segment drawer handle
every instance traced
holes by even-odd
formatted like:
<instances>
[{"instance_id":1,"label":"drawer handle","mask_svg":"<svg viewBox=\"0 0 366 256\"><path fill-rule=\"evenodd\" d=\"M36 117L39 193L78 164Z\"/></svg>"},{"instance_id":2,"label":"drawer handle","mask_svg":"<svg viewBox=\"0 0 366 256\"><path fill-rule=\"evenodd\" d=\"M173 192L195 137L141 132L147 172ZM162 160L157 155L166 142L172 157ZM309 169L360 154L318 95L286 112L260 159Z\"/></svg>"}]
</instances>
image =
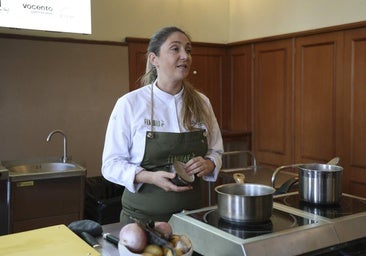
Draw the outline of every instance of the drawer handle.
<instances>
[{"instance_id":1,"label":"drawer handle","mask_svg":"<svg viewBox=\"0 0 366 256\"><path fill-rule=\"evenodd\" d=\"M34 186L34 181L25 181L23 182L19 182L17 183L17 187L25 187Z\"/></svg>"}]
</instances>

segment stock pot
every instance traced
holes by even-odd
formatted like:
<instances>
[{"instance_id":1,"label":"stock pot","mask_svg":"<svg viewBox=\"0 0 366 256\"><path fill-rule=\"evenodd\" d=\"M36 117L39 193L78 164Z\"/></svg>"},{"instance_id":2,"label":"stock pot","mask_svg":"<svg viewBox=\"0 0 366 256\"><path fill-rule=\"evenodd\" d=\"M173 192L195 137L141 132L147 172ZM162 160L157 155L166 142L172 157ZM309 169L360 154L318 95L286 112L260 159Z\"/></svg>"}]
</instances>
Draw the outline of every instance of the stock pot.
<instances>
[{"instance_id":1,"label":"stock pot","mask_svg":"<svg viewBox=\"0 0 366 256\"><path fill-rule=\"evenodd\" d=\"M310 164L299 164L284 166L282 166L276 169L272 176L272 186L275 187L275 183L276 175L281 171L287 168L298 168L298 176L299 192L300 200L304 202L321 205L327 205L338 204L340 200L342 192L342 180L343 168L337 165L325 164L312 163Z\"/></svg>"},{"instance_id":2,"label":"stock pot","mask_svg":"<svg viewBox=\"0 0 366 256\"><path fill-rule=\"evenodd\" d=\"M248 223L268 221L272 215L273 203L273 196L275 189L269 186L258 184L238 183L238 179L234 177L237 183L224 184L216 187L215 190L218 196L218 211L221 218L231 222ZM242 174L233 174L237 176Z\"/></svg>"}]
</instances>

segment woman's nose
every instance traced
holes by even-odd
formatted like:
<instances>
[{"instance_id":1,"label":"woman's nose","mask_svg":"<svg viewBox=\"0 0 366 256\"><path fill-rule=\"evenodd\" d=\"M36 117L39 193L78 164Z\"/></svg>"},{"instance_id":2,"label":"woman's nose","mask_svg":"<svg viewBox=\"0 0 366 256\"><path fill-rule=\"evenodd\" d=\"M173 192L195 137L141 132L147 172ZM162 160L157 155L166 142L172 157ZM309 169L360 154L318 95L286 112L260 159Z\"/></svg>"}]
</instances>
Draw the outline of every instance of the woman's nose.
<instances>
[{"instance_id":1,"label":"woman's nose","mask_svg":"<svg viewBox=\"0 0 366 256\"><path fill-rule=\"evenodd\" d=\"M180 56L181 54L181 59L188 59L189 54L186 50L182 50Z\"/></svg>"}]
</instances>

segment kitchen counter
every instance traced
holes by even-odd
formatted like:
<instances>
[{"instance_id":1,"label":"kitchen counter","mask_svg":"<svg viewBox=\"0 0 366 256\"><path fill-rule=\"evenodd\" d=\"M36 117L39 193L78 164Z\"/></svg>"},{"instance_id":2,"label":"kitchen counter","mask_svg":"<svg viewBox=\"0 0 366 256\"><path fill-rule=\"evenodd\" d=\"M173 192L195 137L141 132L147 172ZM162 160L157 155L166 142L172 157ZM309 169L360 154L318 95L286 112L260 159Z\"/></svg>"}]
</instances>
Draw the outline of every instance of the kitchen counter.
<instances>
[{"instance_id":1,"label":"kitchen counter","mask_svg":"<svg viewBox=\"0 0 366 256\"><path fill-rule=\"evenodd\" d=\"M107 241L101 236L99 238L98 236L98 241L102 248L101 251L101 255L104 256L119 256L118 247L115 245ZM103 230L103 233L109 233L117 237L119 236L119 233L122 227L122 224L120 223L112 223L114 224L110 224L104 225L102 226Z\"/></svg>"}]
</instances>

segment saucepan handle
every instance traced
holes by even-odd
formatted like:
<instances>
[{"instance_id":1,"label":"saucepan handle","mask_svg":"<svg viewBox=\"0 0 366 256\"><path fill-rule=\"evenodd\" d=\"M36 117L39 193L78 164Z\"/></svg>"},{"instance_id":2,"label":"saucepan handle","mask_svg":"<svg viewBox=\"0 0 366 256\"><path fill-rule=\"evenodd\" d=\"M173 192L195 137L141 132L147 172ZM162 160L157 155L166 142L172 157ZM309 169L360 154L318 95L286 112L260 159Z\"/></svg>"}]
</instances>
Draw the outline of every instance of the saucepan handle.
<instances>
[{"instance_id":1,"label":"saucepan handle","mask_svg":"<svg viewBox=\"0 0 366 256\"><path fill-rule=\"evenodd\" d=\"M273 189L274 188L276 188L276 180L278 173L284 170L285 169L287 169L297 167L302 165L304 164L293 164L291 165L286 165L278 167L273 173L272 176L271 181Z\"/></svg>"},{"instance_id":2,"label":"saucepan handle","mask_svg":"<svg viewBox=\"0 0 366 256\"><path fill-rule=\"evenodd\" d=\"M234 172L233 177L236 183L241 184L245 183L245 175L242 173L235 173Z\"/></svg>"}]
</instances>

